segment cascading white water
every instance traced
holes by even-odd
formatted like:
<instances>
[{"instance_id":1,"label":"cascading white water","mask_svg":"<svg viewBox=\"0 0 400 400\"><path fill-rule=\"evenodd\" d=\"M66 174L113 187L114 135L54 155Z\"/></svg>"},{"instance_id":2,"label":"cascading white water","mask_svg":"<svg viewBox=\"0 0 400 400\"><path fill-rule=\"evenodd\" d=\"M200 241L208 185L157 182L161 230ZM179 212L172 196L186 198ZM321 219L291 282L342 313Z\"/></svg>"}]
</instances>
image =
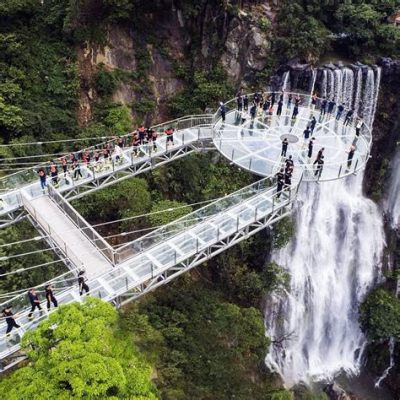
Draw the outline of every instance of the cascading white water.
<instances>
[{"instance_id":1,"label":"cascading white water","mask_svg":"<svg viewBox=\"0 0 400 400\"><path fill-rule=\"evenodd\" d=\"M266 310L265 319L268 333L273 339L284 338L283 347L272 345L266 360L268 365L282 375L287 386L301 381L308 382L317 379L330 378L342 370L356 374L360 365L360 359L365 340L359 328L357 312L359 303L368 290L380 277L380 261L384 243L384 235L380 213L374 203L362 195L362 173L358 176L319 185L312 183L304 184L299 194L299 203L295 213L296 231L294 239L283 249L273 255L273 260L288 270L291 276L290 289L288 293L278 293L273 296ZM372 102L379 83L373 79L374 73L371 68L367 75L365 91L361 88L364 102L367 98L366 93L372 94ZM373 107L369 103L361 105L364 116L371 120ZM347 94L354 91L354 79L345 79L348 85L344 89ZM335 84L343 91L343 77L339 78L335 71ZM329 85L329 70L327 84Z\"/></svg>"},{"instance_id":2,"label":"cascading white water","mask_svg":"<svg viewBox=\"0 0 400 400\"><path fill-rule=\"evenodd\" d=\"M282 90L283 92L288 91L290 91L290 72L288 71L283 74L282 82L283 80L282 86Z\"/></svg>"},{"instance_id":3,"label":"cascading white water","mask_svg":"<svg viewBox=\"0 0 400 400\"><path fill-rule=\"evenodd\" d=\"M322 98L326 98L327 96L327 84L328 86L327 77L327 72L325 68L322 72L322 79L321 88L322 86L321 92L321 96Z\"/></svg>"},{"instance_id":4,"label":"cascading white water","mask_svg":"<svg viewBox=\"0 0 400 400\"><path fill-rule=\"evenodd\" d=\"M353 109L354 107L354 114L357 115L358 115L360 108L361 93L362 85L362 72L361 68L358 68L356 79L356 88L354 102Z\"/></svg>"},{"instance_id":5,"label":"cascading white water","mask_svg":"<svg viewBox=\"0 0 400 400\"><path fill-rule=\"evenodd\" d=\"M354 73L352 69L348 68L344 68L343 71L342 90L341 88L342 94L342 102L347 108L351 108L352 106L353 99L354 85Z\"/></svg>"},{"instance_id":6,"label":"cascading white water","mask_svg":"<svg viewBox=\"0 0 400 400\"><path fill-rule=\"evenodd\" d=\"M397 152L396 156L392 162L392 175L390 181L389 192L385 207L391 219L390 218L392 228L398 228L400 223L400 195L399 197L400 189L400 152Z\"/></svg>"}]
</instances>

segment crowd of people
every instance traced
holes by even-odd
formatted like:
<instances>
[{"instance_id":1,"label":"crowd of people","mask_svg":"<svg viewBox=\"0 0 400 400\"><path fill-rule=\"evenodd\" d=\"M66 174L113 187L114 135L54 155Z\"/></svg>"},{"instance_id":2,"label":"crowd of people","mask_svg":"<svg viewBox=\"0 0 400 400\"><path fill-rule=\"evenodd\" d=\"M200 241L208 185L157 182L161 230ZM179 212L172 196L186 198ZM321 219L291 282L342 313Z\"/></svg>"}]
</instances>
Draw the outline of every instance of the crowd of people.
<instances>
[{"instance_id":1,"label":"crowd of people","mask_svg":"<svg viewBox=\"0 0 400 400\"><path fill-rule=\"evenodd\" d=\"M56 188L60 183L60 176L69 184L69 180L78 180L84 177L82 173L82 167L92 167L95 172L101 172L112 168L112 162L119 163L124 162L124 150L128 147L132 147L132 157L138 157L144 154L150 155L157 150L157 146L158 132L151 128L146 128L142 124L129 136L117 137L112 141L88 149L72 152L57 159L50 160L47 166L40 167L37 171L42 191L48 186L47 178L49 175L52 183ZM170 127L164 131L166 138L166 149L174 145L174 128Z\"/></svg>"},{"instance_id":2,"label":"crowd of people","mask_svg":"<svg viewBox=\"0 0 400 400\"><path fill-rule=\"evenodd\" d=\"M27 297L31 306L31 308L28 315L28 319L34 319L33 314L37 308L39 312L39 316L43 314L43 308L42 310L41 300L39 295L35 288L30 288L27 293ZM13 328L20 328L20 325L16 321L17 315L14 315L11 305L6 305L2 311L2 315L5 320L7 326L6 331L6 336L10 336ZM52 304L56 309L58 306L58 302L56 298L54 292L53 285L49 284L45 286L45 296L47 312L49 312ZM84 269L78 272L78 287L81 297L85 291L85 294L89 294L89 287L86 282L87 280Z\"/></svg>"}]
</instances>

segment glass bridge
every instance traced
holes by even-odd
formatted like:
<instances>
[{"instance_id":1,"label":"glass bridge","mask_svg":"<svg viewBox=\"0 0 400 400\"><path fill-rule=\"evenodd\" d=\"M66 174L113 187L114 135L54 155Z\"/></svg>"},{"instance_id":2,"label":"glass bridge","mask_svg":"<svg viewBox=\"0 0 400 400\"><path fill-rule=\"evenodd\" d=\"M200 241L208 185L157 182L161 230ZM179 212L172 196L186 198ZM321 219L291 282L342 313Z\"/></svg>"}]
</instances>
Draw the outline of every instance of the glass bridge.
<instances>
[{"instance_id":1,"label":"glass bridge","mask_svg":"<svg viewBox=\"0 0 400 400\"><path fill-rule=\"evenodd\" d=\"M70 271L38 286L40 294L46 285L52 283L59 305L81 300L77 284L77 272L84 268L87 274L90 294L120 306L167 282L291 213L293 203L302 180L327 181L342 178L361 169L368 159L371 142L370 129L364 124L359 124L357 135L354 125L344 126L343 119L336 121L334 115L320 118L319 101L313 107L309 96L303 96L296 119L291 119L292 105L289 109L285 93L281 116L276 116L276 105L272 115L262 115L261 109L254 119L235 111L236 99L227 103L226 122L222 122L218 115L192 116L165 123L156 127L160 132L156 151L145 144L139 150L126 146L119 161L113 157L101 166L90 164L83 167L83 180L75 181L61 178L61 184L57 189L50 184L45 194L40 189L36 173L40 166L0 179L3 225L17 221L23 212L61 257L67 259ZM263 177L257 182L222 198L142 237L114 249L84 220L68 201L178 158L202 148L203 143L211 140L219 151L232 162ZM12 330L10 337L0 332L0 360L9 358L20 349L20 341L25 332L36 327L48 314L36 314L32 320L28 318L29 305L25 290L22 294L9 297L1 306L11 305L20 328ZM284 164L286 157L281 157L282 141L285 137L289 142L287 156L292 155L295 165L292 183L279 194L276 190L275 175ZM170 126L175 127L174 146L167 148L163 130ZM321 174L316 174L315 157L323 146L325 161ZM306 140L303 134L313 114L317 120L314 131ZM312 157L308 157L308 143L311 137L315 138ZM350 163L348 153L352 146L353 156Z\"/></svg>"}]
</instances>

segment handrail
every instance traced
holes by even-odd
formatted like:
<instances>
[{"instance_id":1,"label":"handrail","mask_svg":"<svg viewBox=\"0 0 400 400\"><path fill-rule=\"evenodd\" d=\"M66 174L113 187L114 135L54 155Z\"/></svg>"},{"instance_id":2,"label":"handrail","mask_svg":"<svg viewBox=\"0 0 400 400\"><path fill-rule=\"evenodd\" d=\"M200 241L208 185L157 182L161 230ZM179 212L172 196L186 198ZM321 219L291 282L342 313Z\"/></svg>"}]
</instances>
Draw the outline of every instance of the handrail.
<instances>
[{"instance_id":1,"label":"handrail","mask_svg":"<svg viewBox=\"0 0 400 400\"><path fill-rule=\"evenodd\" d=\"M113 264L115 264L114 250L110 244L77 212L75 208L74 208L54 189L53 185L49 184L48 187L48 195L64 212L74 224L85 236L93 245L96 248Z\"/></svg>"}]
</instances>

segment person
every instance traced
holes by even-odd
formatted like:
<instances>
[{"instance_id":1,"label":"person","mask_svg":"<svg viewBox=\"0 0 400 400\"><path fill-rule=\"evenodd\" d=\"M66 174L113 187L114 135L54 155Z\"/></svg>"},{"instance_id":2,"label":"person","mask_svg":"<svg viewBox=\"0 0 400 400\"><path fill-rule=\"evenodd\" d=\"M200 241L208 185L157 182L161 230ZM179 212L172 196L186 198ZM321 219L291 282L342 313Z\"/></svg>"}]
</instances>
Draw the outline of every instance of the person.
<instances>
[{"instance_id":1,"label":"person","mask_svg":"<svg viewBox=\"0 0 400 400\"><path fill-rule=\"evenodd\" d=\"M343 106L345 105L341 104L338 107L336 116L336 120L340 120L345 107Z\"/></svg>"},{"instance_id":2,"label":"person","mask_svg":"<svg viewBox=\"0 0 400 400\"><path fill-rule=\"evenodd\" d=\"M78 175L81 179L83 177L81 171L80 167L80 163L76 160L73 164L73 168L72 166L74 172L73 179L76 180L78 179Z\"/></svg>"},{"instance_id":3,"label":"person","mask_svg":"<svg viewBox=\"0 0 400 400\"><path fill-rule=\"evenodd\" d=\"M123 137L119 137L117 141L118 146L123 149L125 146L125 138Z\"/></svg>"},{"instance_id":4,"label":"person","mask_svg":"<svg viewBox=\"0 0 400 400\"><path fill-rule=\"evenodd\" d=\"M317 99L318 99L316 94L315 92L312 96L311 101L312 110L314 111L317 103Z\"/></svg>"},{"instance_id":5,"label":"person","mask_svg":"<svg viewBox=\"0 0 400 400\"><path fill-rule=\"evenodd\" d=\"M276 174L277 186L277 198L280 198L281 194L285 181L285 177L283 168Z\"/></svg>"},{"instance_id":6,"label":"person","mask_svg":"<svg viewBox=\"0 0 400 400\"><path fill-rule=\"evenodd\" d=\"M327 107L327 99L324 97L321 103L320 116L325 116Z\"/></svg>"},{"instance_id":7,"label":"person","mask_svg":"<svg viewBox=\"0 0 400 400\"><path fill-rule=\"evenodd\" d=\"M289 170L293 170L294 166L294 162L292 156L293 155L289 155L288 159L285 160L286 168L284 169Z\"/></svg>"},{"instance_id":8,"label":"person","mask_svg":"<svg viewBox=\"0 0 400 400\"><path fill-rule=\"evenodd\" d=\"M346 126L350 124L352 120L353 112L354 114L354 109L350 109L346 114L344 124L344 126Z\"/></svg>"},{"instance_id":9,"label":"person","mask_svg":"<svg viewBox=\"0 0 400 400\"><path fill-rule=\"evenodd\" d=\"M158 134L156 130L154 129L152 129L152 139L153 147L153 151L157 151L157 142Z\"/></svg>"},{"instance_id":10,"label":"person","mask_svg":"<svg viewBox=\"0 0 400 400\"><path fill-rule=\"evenodd\" d=\"M291 108L292 99L293 97L291 93L289 93L288 98L287 107L290 108Z\"/></svg>"},{"instance_id":11,"label":"person","mask_svg":"<svg viewBox=\"0 0 400 400\"><path fill-rule=\"evenodd\" d=\"M347 167L350 168L350 166L351 166L354 155L356 148L353 144L350 148L349 153L348 151Z\"/></svg>"},{"instance_id":12,"label":"person","mask_svg":"<svg viewBox=\"0 0 400 400\"><path fill-rule=\"evenodd\" d=\"M103 156L104 160L108 160L110 153L108 144L105 144L103 148Z\"/></svg>"},{"instance_id":13,"label":"person","mask_svg":"<svg viewBox=\"0 0 400 400\"><path fill-rule=\"evenodd\" d=\"M256 115L257 107L256 103L254 102L253 102L250 109L250 115L252 120L254 120Z\"/></svg>"},{"instance_id":14,"label":"person","mask_svg":"<svg viewBox=\"0 0 400 400\"><path fill-rule=\"evenodd\" d=\"M293 169L290 168L285 171L284 180L284 182L286 187L290 187L291 186L291 182L292 174Z\"/></svg>"},{"instance_id":15,"label":"person","mask_svg":"<svg viewBox=\"0 0 400 400\"><path fill-rule=\"evenodd\" d=\"M282 92L281 92L279 98L279 102L280 100L283 104L284 97L284 93Z\"/></svg>"},{"instance_id":16,"label":"person","mask_svg":"<svg viewBox=\"0 0 400 400\"><path fill-rule=\"evenodd\" d=\"M333 98L329 101L328 105L328 109L327 111L328 115L331 115L333 112L334 108L336 104Z\"/></svg>"},{"instance_id":17,"label":"person","mask_svg":"<svg viewBox=\"0 0 400 400\"><path fill-rule=\"evenodd\" d=\"M135 132L133 135L132 140L133 154L136 158L137 157L139 152L140 141L138 132Z\"/></svg>"},{"instance_id":18,"label":"person","mask_svg":"<svg viewBox=\"0 0 400 400\"><path fill-rule=\"evenodd\" d=\"M2 314L7 324L6 336L10 336L10 333L14 327L16 328L20 328L20 327L15 320L15 317L12 311L12 309L11 305L6 305L2 311Z\"/></svg>"},{"instance_id":19,"label":"person","mask_svg":"<svg viewBox=\"0 0 400 400\"><path fill-rule=\"evenodd\" d=\"M293 110L292 119L296 119L297 116L299 111L299 107L298 104L295 103L294 109Z\"/></svg>"},{"instance_id":20,"label":"person","mask_svg":"<svg viewBox=\"0 0 400 400\"><path fill-rule=\"evenodd\" d=\"M283 101L282 99L279 99L278 103L277 112L277 116L281 116L282 113Z\"/></svg>"},{"instance_id":21,"label":"person","mask_svg":"<svg viewBox=\"0 0 400 400\"><path fill-rule=\"evenodd\" d=\"M28 292L28 297L31 304L31 309L29 315L28 313L28 318L33 318L33 313L36 308L38 308L39 311L42 311L41 304L40 306L40 301L37 294L35 289L33 288L31 288Z\"/></svg>"},{"instance_id":22,"label":"person","mask_svg":"<svg viewBox=\"0 0 400 400\"><path fill-rule=\"evenodd\" d=\"M245 111L248 111L248 97L246 94L243 99L243 106Z\"/></svg>"},{"instance_id":23,"label":"person","mask_svg":"<svg viewBox=\"0 0 400 400\"><path fill-rule=\"evenodd\" d=\"M90 162L90 158L91 158L89 150L87 150L83 152L82 156L82 160L87 166Z\"/></svg>"},{"instance_id":24,"label":"person","mask_svg":"<svg viewBox=\"0 0 400 400\"><path fill-rule=\"evenodd\" d=\"M121 160L122 155L123 157L123 152L121 148L117 143L114 148L113 155L115 156L115 160L116 162L120 162Z\"/></svg>"},{"instance_id":25,"label":"person","mask_svg":"<svg viewBox=\"0 0 400 400\"><path fill-rule=\"evenodd\" d=\"M94 153L94 157L95 163L98 163L99 161L100 156L100 152L96 149Z\"/></svg>"},{"instance_id":26,"label":"person","mask_svg":"<svg viewBox=\"0 0 400 400\"><path fill-rule=\"evenodd\" d=\"M264 101L263 106L263 110L265 118L269 115L270 102L269 97L268 99Z\"/></svg>"},{"instance_id":27,"label":"person","mask_svg":"<svg viewBox=\"0 0 400 400\"><path fill-rule=\"evenodd\" d=\"M317 167L314 175L320 177L321 177L323 167L324 163L324 156L322 155L320 159L319 159L317 163Z\"/></svg>"},{"instance_id":28,"label":"person","mask_svg":"<svg viewBox=\"0 0 400 400\"><path fill-rule=\"evenodd\" d=\"M56 187L58 184L58 170L57 166L54 161L55 160L51 160L50 163L50 173L52 182Z\"/></svg>"},{"instance_id":29,"label":"person","mask_svg":"<svg viewBox=\"0 0 400 400\"><path fill-rule=\"evenodd\" d=\"M89 287L86 283L85 281L87 280L85 275L85 271L84 270L80 270L78 274L78 278L79 292L82 297L83 292L84 290L87 295L89 292Z\"/></svg>"},{"instance_id":30,"label":"person","mask_svg":"<svg viewBox=\"0 0 400 400\"><path fill-rule=\"evenodd\" d=\"M139 141L141 146L143 144L145 140L145 136L146 134L144 125L142 123L138 129Z\"/></svg>"},{"instance_id":31,"label":"person","mask_svg":"<svg viewBox=\"0 0 400 400\"><path fill-rule=\"evenodd\" d=\"M220 102L220 105L219 110L222 120L222 122L225 122L226 114L226 108L223 102Z\"/></svg>"},{"instance_id":32,"label":"person","mask_svg":"<svg viewBox=\"0 0 400 400\"><path fill-rule=\"evenodd\" d=\"M50 303L53 303L54 307L58 308L58 303L54 295L53 289L50 283L45 288L45 295L47 302L47 309L49 312L50 308Z\"/></svg>"},{"instance_id":33,"label":"person","mask_svg":"<svg viewBox=\"0 0 400 400\"><path fill-rule=\"evenodd\" d=\"M67 160L65 156L61 157L61 163L63 171L64 177L66 177L67 176L68 164Z\"/></svg>"},{"instance_id":34,"label":"person","mask_svg":"<svg viewBox=\"0 0 400 400\"><path fill-rule=\"evenodd\" d=\"M309 142L308 147L308 158L311 158L312 157L313 149L314 142L315 138L313 136Z\"/></svg>"},{"instance_id":35,"label":"person","mask_svg":"<svg viewBox=\"0 0 400 400\"><path fill-rule=\"evenodd\" d=\"M276 96L275 92L272 92L271 97L271 106L273 109L276 100Z\"/></svg>"},{"instance_id":36,"label":"person","mask_svg":"<svg viewBox=\"0 0 400 400\"><path fill-rule=\"evenodd\" d=\"M303 133L305 141L306 140L308 140L310 136L311 130L310 131L310 126L306 126L308 127L305 129Z\"/></svg>"},{"instance_id":37,"label":"person","mask_svg":"<svg viewBox=\"0 0 400 400\"><path fill-rule=\"evenodd\" d=\"M301 102L301 98L299 94L297 94L295 98L295 106L299 107L297 106L299 106Z\"/></svg>"},{"instance_id":38,"label":"person","mask_svg":"<svg viewBox=\"0 0 400 400\"><path fill-rule=\"evenodd\" d=\"M357 121L356 128L356 136L358 137L360 135L362 126L363 124L363 122L360 117Z\"/></svg>"},{"instance_id":39,"label":"person","mask_svg":"<svg viewBox=\"0 0 400 400\"><path fill-rule=\"evenodd\" d=\"M313 133L317 122L316 118L313 116L310 123L310 127L311 133Z\"/></svg>"},{"instance_id":40,"label":"person","mask_svg":"<svg viewBox=\"0 0 400 400\"><path fill-rule=\"evenodd\" d=\"M174 128L171 127L165 130L166 137L167 135L166 142L166 148L167 148L169 143L172 143L170 144L174 145L174 136L173 138L174 132Z\"/></svg>"},{"instance_id":41,"label":"person","mask_svg":"<svg viewBox=\"0 0 400 400\"><path fill-rule=\"evenodd\" d=\"M44 169L42 168L40 168L38 172L41 188L43 191L44 194L45 189L48 185L47 184L46 177L46 173Z\"/></svg>"},{"instance_id":42,"label":"person","mask_svg":"<svg viewBox=\"0 0 400 400\"><path fill-rule=\"evenodd\" d=\"M313 164L314 164L314 165L318 163L318 162L321 158L323 156L324 148L323 146L318 152L317 155L316 159Z\"/></svg>"},{"instance_id":43,"label":"person","mask_svg":"<svg viewBox=\"0 0 400 400\"><path fill-rule=\"evenodd\" d=\"M243 99L241 95L240 94L237 98L237 110L238 112L242 112L243 108Z\"/></svg>"},{"instance_id":44,"label":"person","mask_svg":"<svg viewBox=\"0 0 400 400\"><path fill-rule=\"evenodd\" d=\"M286 157L287 149L288 149L288 145L289 143L287 138L284 138L282 142L282 147L281 156Z\"/></svg>"}]
</instances>

